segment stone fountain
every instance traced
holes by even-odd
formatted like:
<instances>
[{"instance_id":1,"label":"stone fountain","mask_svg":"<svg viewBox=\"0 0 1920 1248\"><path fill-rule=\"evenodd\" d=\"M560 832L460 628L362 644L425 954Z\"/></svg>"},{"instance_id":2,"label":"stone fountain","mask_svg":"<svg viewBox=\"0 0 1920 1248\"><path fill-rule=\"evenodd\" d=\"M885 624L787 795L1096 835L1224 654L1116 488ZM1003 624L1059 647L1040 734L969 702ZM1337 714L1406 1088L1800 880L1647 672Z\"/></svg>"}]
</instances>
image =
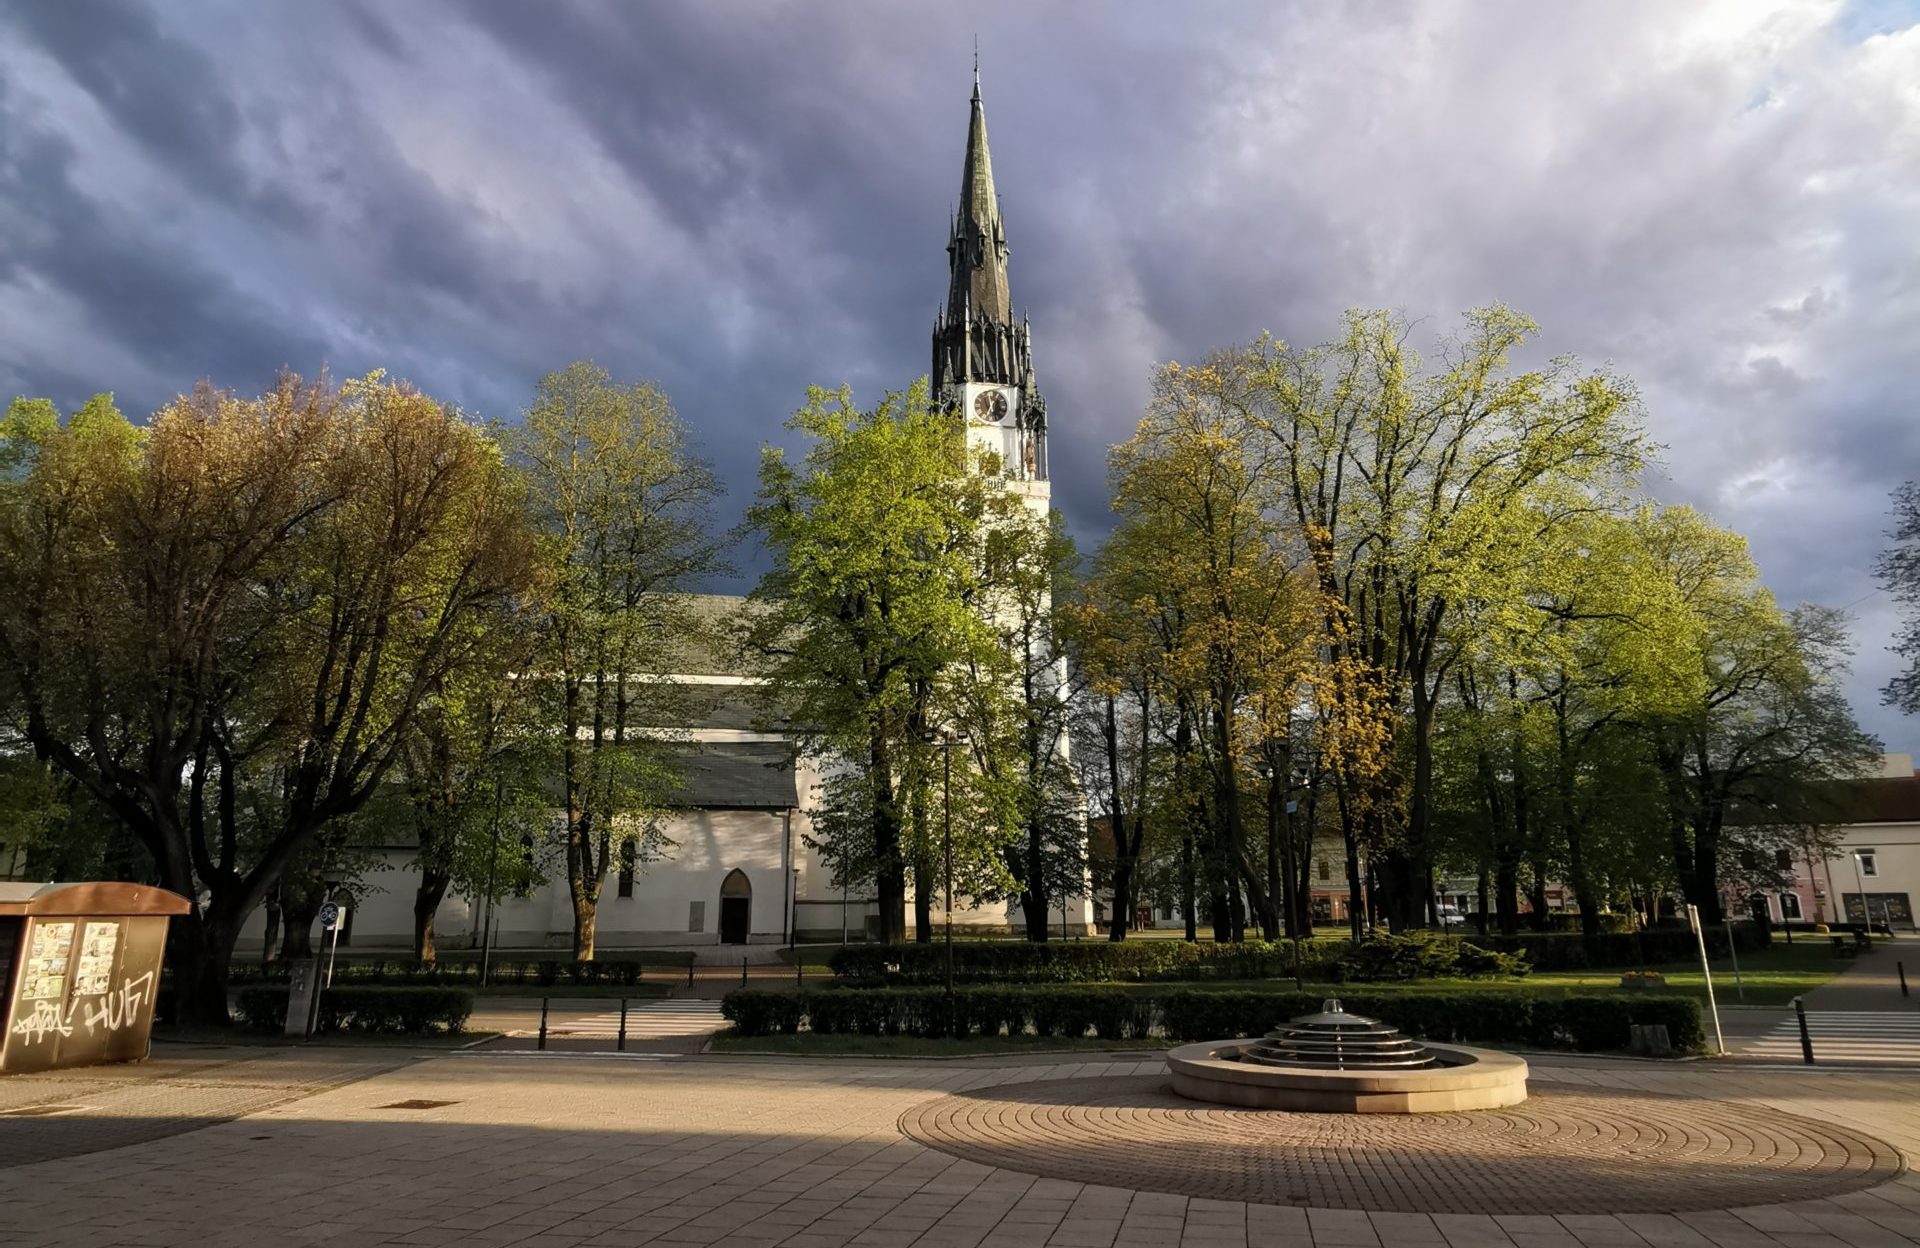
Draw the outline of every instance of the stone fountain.
<instances>
[{"instance_id":1,"label":"stone fountain","mask_svg":"<svg viewBox=\"0 0 1920 1248\"><path fill-rule=\"evenodd\" d=\"M1501 1108L1526 1100L1527 1063L1514 1055L1456 1045L1422 1044L1380 1021L1347 1013L1337 999L1324 1002L1321 1012L1298 1018L1257 1039L1208 1042L1173 1048L1166 1058L1174 1090L1189 1099L1254 1108L1318 1112L1371 1113L1445 1112Z\"/></svg>"}]
</instances>

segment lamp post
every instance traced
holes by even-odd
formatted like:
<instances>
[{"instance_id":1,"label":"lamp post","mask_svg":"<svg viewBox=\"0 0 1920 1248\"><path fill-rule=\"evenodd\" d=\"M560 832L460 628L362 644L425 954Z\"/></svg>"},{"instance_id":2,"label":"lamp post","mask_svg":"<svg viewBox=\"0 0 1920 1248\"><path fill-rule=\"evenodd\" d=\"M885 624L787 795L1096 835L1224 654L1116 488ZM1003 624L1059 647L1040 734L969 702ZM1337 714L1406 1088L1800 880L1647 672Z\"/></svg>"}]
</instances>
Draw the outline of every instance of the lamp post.
<instances>
[{"instance_id":1,"label":"lamp post","mask_svg":"<svg viewBox=\"0 0 1920 1248\"><path fill-rule=\"evenodd\" d=\"M1856 870L1856 883L1862 906L1863 927L1861 933L1861 941L1863 945L1871 944L1871 917L1864 886L1864 879L1862 869L1862 850L1856 848L1850 852ZM1847 917L1851 919L1850 910Z\"/></svg>"}]
</instances>

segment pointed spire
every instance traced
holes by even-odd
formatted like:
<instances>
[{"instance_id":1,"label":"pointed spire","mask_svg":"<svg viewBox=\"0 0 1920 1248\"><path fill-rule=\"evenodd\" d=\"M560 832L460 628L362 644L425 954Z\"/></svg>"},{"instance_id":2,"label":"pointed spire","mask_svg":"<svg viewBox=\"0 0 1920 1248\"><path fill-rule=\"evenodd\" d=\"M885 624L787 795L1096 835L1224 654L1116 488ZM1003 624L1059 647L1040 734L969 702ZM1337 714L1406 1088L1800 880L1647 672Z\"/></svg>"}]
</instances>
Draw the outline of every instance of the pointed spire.
<instances>
[{"instance_id":1,"label":"pointed spire","mask_svg":"<svg viewBox=\"0 0 1920 1248\"><path fill-rule=\"evenodd\" d=\"M1007 279L1005 235L995 188L980 89L976 49L975 83L970 102L969 129L965 152L961 192L952 238L955 245L949 305L958 306L961 286L968 287L972 303L983 317L1004 323L1012 321Z\"/></svg>"}]
</instances>

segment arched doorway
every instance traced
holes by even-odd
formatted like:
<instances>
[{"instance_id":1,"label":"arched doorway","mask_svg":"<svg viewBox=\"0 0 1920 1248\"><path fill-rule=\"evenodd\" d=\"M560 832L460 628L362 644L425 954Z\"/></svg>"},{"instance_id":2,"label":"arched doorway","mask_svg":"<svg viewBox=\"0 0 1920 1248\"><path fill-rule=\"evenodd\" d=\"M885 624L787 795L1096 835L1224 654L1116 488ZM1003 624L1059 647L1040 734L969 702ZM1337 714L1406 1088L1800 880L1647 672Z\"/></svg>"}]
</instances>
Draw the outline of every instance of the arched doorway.
<instances>
[{"instance_id":1,"label":"arched doorway","mask_svg":"<svg viewBox=\"0 0 1920 1248\"><path fill-rule=\"evenodd\" d=\"M719 935L722 944L747 944L751 926L751 884L744 872L736 868L724 878L720 891Z\"/></svg>"}]
</instances>

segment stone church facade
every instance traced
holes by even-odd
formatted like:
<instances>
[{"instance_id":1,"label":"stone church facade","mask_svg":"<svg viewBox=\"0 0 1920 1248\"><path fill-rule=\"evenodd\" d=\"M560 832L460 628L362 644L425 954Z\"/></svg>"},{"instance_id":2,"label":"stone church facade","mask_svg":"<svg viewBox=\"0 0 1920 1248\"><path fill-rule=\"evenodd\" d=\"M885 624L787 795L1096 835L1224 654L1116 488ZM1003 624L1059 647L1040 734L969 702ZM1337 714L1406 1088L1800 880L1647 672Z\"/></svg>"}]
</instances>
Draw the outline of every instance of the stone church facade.
<instances>
[{"instance_id":1,"label":"stone church facade","mask_svg":"<svg viewBox=\"0 0 1920 1248\"><path fill-rule=\"evenodd\" d=\"M669 846L659 860L608 875L596 919L598 950L862 940L878 917L871 894L842 890L807 841L822 775L817 761L799 755L789 735L765 724L752 695L755 678L710 656L697 656L672 678L688 691L696 712L672 734L683 750L681 787L660 827ZM976 72L963 167L962 194L948 232L949 290L932 332L932 394L967 415L968 441L1000 482L1043 518L1050 507L1045 406L1035 381L1029 324L1013 315L1007 270L1008 246L991 167L982 99ZM411 944L414 848L395 843L379 851L385 863L361 880L367 895L349 916L347 947L397 949ZM526 896L496 900L494 944L504 948L567 948L573 917L562 869L559 877ZM478 943L483 903L455 892L441 902L435 925L438 946L446 952ZM1019 902L974 904L956 898L954 924L975 931L1024 932ZM1055 934L1085 935L1093 929L1092 901L1084 896L1056 903L1048 927ZM715 626L750 607L744 598L706 594L694 602ZM241 938L258 949L265 919L257 912ZM906 920L912 929L914 900L909 892ZM945 917L936 898L935 923Z\"/></svg>"}]
</instances>

